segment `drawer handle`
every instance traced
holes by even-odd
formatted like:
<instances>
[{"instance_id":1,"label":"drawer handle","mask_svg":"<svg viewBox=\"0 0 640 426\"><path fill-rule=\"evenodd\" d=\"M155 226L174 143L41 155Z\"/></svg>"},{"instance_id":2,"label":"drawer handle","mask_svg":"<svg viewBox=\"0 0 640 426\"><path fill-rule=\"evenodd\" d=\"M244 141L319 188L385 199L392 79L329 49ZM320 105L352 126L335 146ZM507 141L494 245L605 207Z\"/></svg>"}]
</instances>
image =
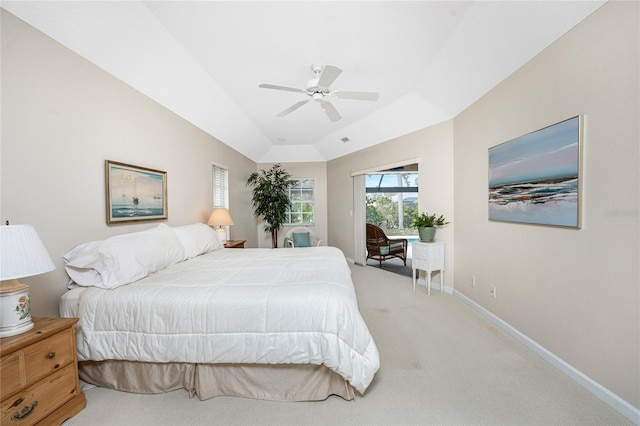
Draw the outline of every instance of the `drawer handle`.
<instances>
[{"instance_id":1,"label":"drawer handle","mask_svg":"<svg viewBox=\"0 0 640 426\"><path fill-rule=\"evenodd\" d=\"M48 358L51 359L52 359L56 356L55 352L51 351L53 352L49 352L48 354Z\"/></svg>"},{"instance_id":2,"label":"drawer handle","mask_svg":"<svg viewBox=\"0 0 640 426\"><path fill-rule=\"evenodd\" d=\"M36 401L31 402L33 403L29 406L25 406L20 412L13 413L12 420L16 421L20 420L24 418L33 412L38 403L37 399Z\"/></svg>"}]
</instances>

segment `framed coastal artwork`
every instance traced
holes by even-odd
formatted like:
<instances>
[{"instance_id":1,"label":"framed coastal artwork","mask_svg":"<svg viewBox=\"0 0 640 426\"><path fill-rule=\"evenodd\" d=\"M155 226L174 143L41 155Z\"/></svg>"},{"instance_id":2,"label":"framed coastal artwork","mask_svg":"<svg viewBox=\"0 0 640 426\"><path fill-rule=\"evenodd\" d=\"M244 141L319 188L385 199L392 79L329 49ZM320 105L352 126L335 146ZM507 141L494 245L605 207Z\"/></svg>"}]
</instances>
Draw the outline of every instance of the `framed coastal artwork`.
<instances>
[{"instance_id":1,"label":"framed coastal artwork","mask_svg":"<svg viewBox=\"0 0 640 426\"><path fill-rule=\"evenodd\" d=\"M576 116L490 148L489 149L489 220L574 228L579 229L581 225L581 167L583 128L583 116Z\"/></svg>"},{"instance_id":2,"label":"framed coastal artwork","mask_svg":"<svg viewBox=\"0 0 640 426\"><path fill-rule=\"evenodd\" d=\"M168 218L167 200L167 172L106 160L105 165L105 170L107 218L107 224L136 221L166 219Z\"/></svg>"}]
</instances>

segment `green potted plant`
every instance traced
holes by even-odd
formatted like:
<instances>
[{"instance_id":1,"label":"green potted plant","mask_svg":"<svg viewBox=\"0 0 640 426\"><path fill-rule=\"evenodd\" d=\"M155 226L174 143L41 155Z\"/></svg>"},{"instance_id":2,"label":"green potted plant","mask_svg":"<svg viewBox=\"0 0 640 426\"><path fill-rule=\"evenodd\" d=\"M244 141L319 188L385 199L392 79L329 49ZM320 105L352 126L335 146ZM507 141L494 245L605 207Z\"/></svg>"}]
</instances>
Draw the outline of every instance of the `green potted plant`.
<instances>
[{"instance_id":1,"label":"green potted plant","mask_svg":"<svg viewBox=\"0 0 640 426\"><path fill-rule=\"evenodd\" d=\"M420 214L416 211L412 225L418 229L419 237L421 242L434 242L437 228L445 225L451 222L446 221L443 215L438 216L434 214L429 215L426 211Z\"/></svg>"},{"instance_id":2,"label":"green potted plant","mask_svg":"<svg viewBox=\"0 0 640 426\"><path fill-rule=\"evenodd\" d=\"M291 175L278 163L273 165L271 169L266 171L262 170L251 174L247 181L247 185L252 187L252 205L255 217L261 219L265 222L264 230L271 233L272 241L272 248L277 248L277 233L286 220L286 213L291 204L289 197L289 189L295 182L290 180Z\"/></svg>"}]
</instances>

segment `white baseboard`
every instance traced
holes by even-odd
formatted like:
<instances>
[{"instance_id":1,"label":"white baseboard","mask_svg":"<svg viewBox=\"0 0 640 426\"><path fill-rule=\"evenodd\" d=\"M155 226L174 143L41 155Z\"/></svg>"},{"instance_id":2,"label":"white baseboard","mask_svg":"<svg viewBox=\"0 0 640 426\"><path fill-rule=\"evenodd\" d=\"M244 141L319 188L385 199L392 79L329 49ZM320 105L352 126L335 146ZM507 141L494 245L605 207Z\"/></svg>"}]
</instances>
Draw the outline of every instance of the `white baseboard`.
<instances>
[{"instance_id":1,"label":"white baseboard","mask_svg":"<svg viewBox=\"0 0 640 426\"><path fill-rule=\"evenodd\" d=\"M458 291L452 290L453 295L457 297L465 303L512 336L543 359L551 364L612 408L636 424L640 426L640 410L618 396L569 364L492 313L474 301ZM447 286L444 291L448 291Z\"/></svg>"},{"instance_id":2,"label":"white baseboard","mask_svg":"<svg viewBox=\"0 0 640 426\"><path fill-rule=\"evenodd\" d=\"M431 290L434 291L440 291L440 283L438 282L434 282L432 279L431 286ZM426 288L426 284L427 284L425 279L420 278L416 280L416 287L421 286L425 286ZM445 285L443 291L444 293L453 294L454 294L454 289Z\"/></svg>"}]
</instances>

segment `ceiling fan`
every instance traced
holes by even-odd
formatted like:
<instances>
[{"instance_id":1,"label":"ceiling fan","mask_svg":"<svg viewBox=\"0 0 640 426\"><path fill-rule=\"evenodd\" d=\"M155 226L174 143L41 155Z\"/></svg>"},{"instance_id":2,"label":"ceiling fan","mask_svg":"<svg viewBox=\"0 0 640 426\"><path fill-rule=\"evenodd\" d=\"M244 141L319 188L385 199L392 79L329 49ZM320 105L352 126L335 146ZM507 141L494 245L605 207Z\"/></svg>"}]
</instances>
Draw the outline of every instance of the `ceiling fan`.
<instances>
[{"instance_id":1,"label":"ceiling fan","mask_svg":"<svg viewBox=\"0 0 640 426\"><path fill-rule=\"evenodd\" d=\"M376 92L344 91L333 91L329 88L343 70L333 65L326 65L314 64L310 67L317 77L306 82L305 89L271 84L260 84L259 87L263 88L288 91L302 93L308 96L308 98L293 105L278 114L277 117L283 117L304 105L311 100L318 102L329 119L333 122L340 120L342 118L331 102L325 98L333 96L340 99L346 99L376 101L380 95Z\"/></svg>"}]
</instances>

